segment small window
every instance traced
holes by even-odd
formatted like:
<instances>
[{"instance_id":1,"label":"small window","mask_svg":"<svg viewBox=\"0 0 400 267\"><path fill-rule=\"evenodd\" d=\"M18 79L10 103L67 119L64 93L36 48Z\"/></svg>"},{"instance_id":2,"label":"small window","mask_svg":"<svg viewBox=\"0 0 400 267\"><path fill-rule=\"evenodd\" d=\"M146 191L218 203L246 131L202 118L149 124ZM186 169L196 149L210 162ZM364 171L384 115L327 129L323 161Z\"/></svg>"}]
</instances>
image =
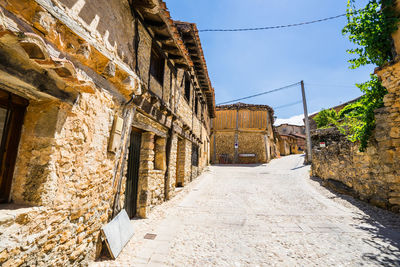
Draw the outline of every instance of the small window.
<instances>
[{"instance_id":1,"label":"small window","mask_svg":"<svg viewBox=\"0 0 400 267\"><path fill-rule=\"evenodd\" d=\"M154 48L153 47L151 55L150 70L150 74L161 84L163 84L164 74L165 60L159 52Z\"/></svg>"},{"instance_id":2,"label":"small window","mask_svg":"<svg viewBox=\"0 0 400 267\"><path fill-rule=\"evenodd\" d=\"M195 111L196 117L198 114L198 99L199 98L195 97Z\"/></svg>"},{"instance_id":3,"label":"small window","mask_svg":"<svg viewBox=\"0 0 400 267\"><path fill-rule=\"evenodd\" d=\"M191 89L191 84L189 75L186 74L185 77L185 97L188 102L190 102L190 97L191 91L190 93Z\"/></svg>"}]
</instances>

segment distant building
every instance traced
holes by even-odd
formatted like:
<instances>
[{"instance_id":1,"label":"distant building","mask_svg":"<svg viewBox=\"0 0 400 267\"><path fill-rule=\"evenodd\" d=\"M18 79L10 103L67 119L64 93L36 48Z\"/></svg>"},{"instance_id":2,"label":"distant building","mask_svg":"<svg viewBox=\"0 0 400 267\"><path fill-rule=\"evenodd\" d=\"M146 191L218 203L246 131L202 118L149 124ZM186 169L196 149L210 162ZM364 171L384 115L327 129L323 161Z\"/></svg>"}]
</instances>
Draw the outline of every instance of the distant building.
<instances>
[{"instance_id":1,"label":"distant building","mask_svg":"<svg viewBox=\"0 0 400 267\"><path fill-rule=\"evenodd\" d=\"M306 147L306 135L305 126L295 125L285 123L275 127L280 135L291 136L296 139L297 147L299 152L305 151Z\"/></svg>"},{"instance_id":2,"label":"distant building","mask_svg":"<svg viewBox=\"0 0 400 267\"><path fill-rule=\"evenodd\" d=\"M306 134L305 127L306 126L295 125L284 123L286 124L282 124L274 128L278 129L277 130L279 134L299 134L304 135Z\"/></svg>"},{"instance_id":3,"label":"distant building","mask_svg":"<svg viewBox=\"0 0 400 267\"><path fill-rule=\"evenodd\" d=\"M287 135L283 134L281 135L280 136L280 143L279 141L280 154L281 156L285 156L293 154L297 154L302 153L299 149L297 141L297 138L293 135Z\"/></svg>"},{"instance_id":4,"label":"distant building","mask_svg":"<svg viewBox=\"0 0 400 267\"><path fill-rule=\"evenodd\" d=\"M278 155L279 148L276 146L275 137L273 126L273 116L274 112L272 108L266 105L255 105L240 103L230 105L216 106L216 116L212 121L211 154L213 158L213 162L222 164L237 163L243 164L250 163L264 163L269 161Z\"/></svg>"}]
</instances>

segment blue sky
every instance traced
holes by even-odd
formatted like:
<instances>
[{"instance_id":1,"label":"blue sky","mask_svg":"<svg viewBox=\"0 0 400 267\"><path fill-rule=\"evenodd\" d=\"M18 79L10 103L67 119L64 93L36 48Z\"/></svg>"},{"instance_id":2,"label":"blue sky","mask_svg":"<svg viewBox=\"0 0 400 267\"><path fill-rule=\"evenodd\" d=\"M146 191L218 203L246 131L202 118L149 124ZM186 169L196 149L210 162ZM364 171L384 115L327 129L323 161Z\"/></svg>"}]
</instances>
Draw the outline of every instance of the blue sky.
<instances>
[{"instance_id":1,"label":"blue sky","mask_svg":"<svg viewBox=\"0 0 400 267\"><path fill-rule=\"evenodd\" d=\"M309 113L334 106L360 96L361 92L353 84L369 80L369 73L373 72L374 66L369 66L354 70L349 69L347 60L351 58L345 51L353 46L341 32L346 22L346 17L316 24L284 29L253 32L216 33L208 32L200 33L201 40L207 63L211 80L216 92L216 102L218 103L277 88L303 80L305 81ZM238 28L270 26L303 22L343 14L346 9L346 0L306 0L300 1L278 0L165 0L173 19L197 23L199 29L218 28ZM243 101L247 103L264 104L276 107L301 100L300 86L287 90ZM302 104L275 110L277 118L288 118L302 113ZM358 5L362 6L366 1L360 0Z\"/></svg>"}]
</instances>

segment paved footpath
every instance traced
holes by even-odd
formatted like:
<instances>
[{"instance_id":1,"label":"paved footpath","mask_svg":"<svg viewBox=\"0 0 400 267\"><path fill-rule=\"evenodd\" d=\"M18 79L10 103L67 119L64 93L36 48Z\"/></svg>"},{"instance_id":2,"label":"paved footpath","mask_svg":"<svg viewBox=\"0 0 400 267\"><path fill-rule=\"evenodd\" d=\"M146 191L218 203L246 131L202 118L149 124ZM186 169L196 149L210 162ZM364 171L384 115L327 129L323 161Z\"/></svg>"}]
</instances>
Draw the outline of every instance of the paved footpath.
<instances>
[{"instance_id":1,"label":"paved footpath","mask_svg":"<svg viewBox=\"0 0 400 267\"><path fill-rule=\"evenodd\" d=\"M254 166L213 166L204 174L183 190L173 199L154 209L149 219L131 221L136 233L116 261L94 262L91 266L325 266L400 266L400 216L368 205L348 197L333 193L320 186L319 182L308 177L309 167L302 165L303 156L295 155L273 160L270 164ZM143 238L147 233L156 235L154 240Z\"/></svg>"}]
</instances>

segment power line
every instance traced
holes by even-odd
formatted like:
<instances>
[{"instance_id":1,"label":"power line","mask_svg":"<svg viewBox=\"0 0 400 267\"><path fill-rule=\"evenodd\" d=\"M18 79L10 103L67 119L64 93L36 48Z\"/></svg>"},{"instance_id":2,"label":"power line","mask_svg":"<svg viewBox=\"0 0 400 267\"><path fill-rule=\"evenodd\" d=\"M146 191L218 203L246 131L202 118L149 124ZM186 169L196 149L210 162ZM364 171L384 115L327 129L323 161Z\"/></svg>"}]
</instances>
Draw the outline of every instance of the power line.
<instances>
[{"instance_id":1,"label":"power line","mask_svg":"<svg viewBox=\"0 0 400 267\"><path fill-rule=\"evenodd\" d=\"M310 83L306 83L306 85L310 86L325 87L337 87L352 88L356 88L356 85L347 85L331 84L318 84Z\"/></svg>"},{"instance_id":2,"label":"power line","mask_svg":"<svg viewBox=\"0 0 400 267\"><path fill-rule=\"evenodd\" d=\"M274 110L282 108L284 108L300 104L301 102L302 104L302 101L299 101L295 102L284 105L272 108L274 109Z\"/></svg>"},{"instance_id":3,"label":"power line","mask_svg":"<svg viewBox=\"0 0 400 267\"><path fill-rule=\"evenodd\" d=\"M285 28L294 27L312 24L318 23L343 17L344 17L350 14L355 14L363 10L363 9L349 13L342 14L325 18L304 22L292 24L283 25L271 26L262 27L248 28L225 29L207 29L199 30L199 32L237 32L252 31L256 31L267 30Z\"/></svg>"},{"instance_id":4,"label":"power line","mask_svg":"<svg viewBox=\"0 0 400 267\"><path fill-rule=\"evenodd\" d=\"M300 84L300 82L299 82L286 86L278 88L268 91L245 97L229 101L223 102L216 105L221 105L230 103L235 102L242 100L243 100L256 97L267 94L283 90Z\"/></svg>"}]
</instances>

